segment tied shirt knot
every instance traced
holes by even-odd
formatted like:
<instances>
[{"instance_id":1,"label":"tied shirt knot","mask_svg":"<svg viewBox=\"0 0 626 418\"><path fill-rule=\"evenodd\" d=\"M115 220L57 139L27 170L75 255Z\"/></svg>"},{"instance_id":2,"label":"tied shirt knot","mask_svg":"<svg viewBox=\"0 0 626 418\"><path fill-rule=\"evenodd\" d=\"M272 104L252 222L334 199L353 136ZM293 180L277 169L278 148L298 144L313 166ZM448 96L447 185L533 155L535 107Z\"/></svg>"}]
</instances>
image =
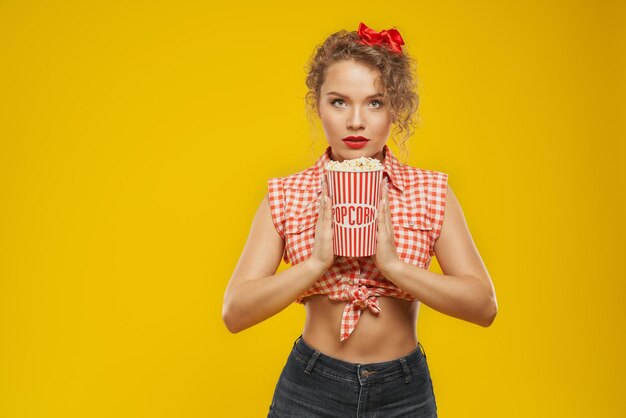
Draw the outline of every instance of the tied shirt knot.
<instances>
[{"instance_id":1,"label":"tied shirt knot","mask_svg":"<svg viewBox=\"0 0 626 418\"><path fill-rule=\"evenodd\" d=\"M346 306L342 315L340 340L342 341L348 338L353 331L361 315L361 311L367 308L374 314L378 314L380 311L377 295L365 285L359 285L347 291L350 297L349 303Z\"/></svg>"}]
</instances>

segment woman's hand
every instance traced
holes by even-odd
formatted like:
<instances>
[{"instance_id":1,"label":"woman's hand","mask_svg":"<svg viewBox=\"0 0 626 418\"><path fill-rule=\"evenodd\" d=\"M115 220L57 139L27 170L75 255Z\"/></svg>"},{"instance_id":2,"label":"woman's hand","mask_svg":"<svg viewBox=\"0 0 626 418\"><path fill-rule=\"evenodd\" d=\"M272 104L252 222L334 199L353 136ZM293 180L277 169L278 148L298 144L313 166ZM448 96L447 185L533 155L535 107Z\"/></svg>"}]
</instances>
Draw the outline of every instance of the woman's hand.
<instances>
[{"instance_id":1,"label":"woman's hand","mask_svg":"<svg viewBox=\"0 0 626 418\"><path fill-rule=\"evenodd\" d=\"M310 260L320 266L324 272L334 263L333 240L332 205L328 192L327 182L324 173L322 181L322 192L319 198L320 203L319 207L317 224L316 225L314 246Z\"/></svg>"},{"instance_id":2,"label":"woman's hand","mask_svg":"<svg viewBox=\"0 0 626 418\"><path fill-rule=\"evenodd\" d=\"M401 261L398 256L395 244L394 233L389 207L388 190L387 181L385 177L382 186L382 196L378 206L377 231L377 244L376 253L371 257L379 271L384 272L391 268L392 266Z\"/></svg>"}]
</instances>

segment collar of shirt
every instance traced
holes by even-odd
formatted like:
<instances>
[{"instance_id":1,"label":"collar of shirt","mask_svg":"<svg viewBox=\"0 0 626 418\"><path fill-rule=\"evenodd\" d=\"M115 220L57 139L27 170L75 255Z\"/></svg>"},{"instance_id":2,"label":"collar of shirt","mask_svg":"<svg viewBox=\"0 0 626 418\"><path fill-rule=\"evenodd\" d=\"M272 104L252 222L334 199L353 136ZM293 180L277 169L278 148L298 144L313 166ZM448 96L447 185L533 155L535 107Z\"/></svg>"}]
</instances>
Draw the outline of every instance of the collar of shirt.
<instances>
[{"instance_id":1,"label":"collar of shirt","mask_svg":"<svg viewBox=\"0 0 626 418\"><path fill-rule=\"evenodd\" d=\"M405 180L401 169L401 164L393 154L388 146L389 145L384 145L384 151L383 172L391 184L402 192L405 187ZM321 181L326 163L330 162L331 147L329 146L316 162L311 176L308 180L308 184L304 184L304 187L317 193L321 193Z\"/></svg>"}]
</instances>

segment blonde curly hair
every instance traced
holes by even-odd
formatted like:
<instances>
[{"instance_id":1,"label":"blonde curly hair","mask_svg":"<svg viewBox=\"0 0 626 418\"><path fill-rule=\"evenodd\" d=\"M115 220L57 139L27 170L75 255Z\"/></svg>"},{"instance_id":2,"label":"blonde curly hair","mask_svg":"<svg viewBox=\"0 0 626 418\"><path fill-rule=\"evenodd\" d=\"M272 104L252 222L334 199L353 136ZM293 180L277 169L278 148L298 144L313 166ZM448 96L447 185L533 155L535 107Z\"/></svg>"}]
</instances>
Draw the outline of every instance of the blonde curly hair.
<instances>
[{"instance_id":1,"label":"blonde curly hair","mask_svg":"<svg viewBox=\"0 0 626 418\"><path fill-rule=\"evenodd\" d=\"M339 61L350 60L377 68L380 74L379 81L389 106L394 127L391 133L391 137L402 153L408 154L405 144L415 130L416 123L414 117L419 120L417 113L419 102L419 96L417 92L417 82L414 76L417 66L415 60L405 51L400 54L394 52L386 45L367 45L357 42L361 39L356 31L341 30L332 34L320 45L316 46L313 53L306 66L307 75L306 82L308 89L305 98L305 109L309 118L314 114L318 114L321 87L324 82L327 70L331 65ZM398 141L396 135L402 135Z\"/></svg>"}]
</instances>

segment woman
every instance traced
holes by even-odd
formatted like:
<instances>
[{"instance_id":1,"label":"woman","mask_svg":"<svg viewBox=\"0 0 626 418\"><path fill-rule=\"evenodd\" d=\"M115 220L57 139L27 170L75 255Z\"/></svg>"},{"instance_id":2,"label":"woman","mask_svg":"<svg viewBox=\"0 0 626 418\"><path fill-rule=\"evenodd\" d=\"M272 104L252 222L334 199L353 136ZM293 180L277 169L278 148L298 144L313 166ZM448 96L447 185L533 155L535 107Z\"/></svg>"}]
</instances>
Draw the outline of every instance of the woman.
<instances>
[{"instance_id":1,"label":"woman","mask_svg":"<svg viewBox=\"0 0 626 418\"><path fill-rule=\"evenodd\" d=\"M309 105L321 120L329 146L313 167L287 177L270 179L268 192L257 210L246 245L225 292L223 318L228 329L235 334L276 314L295 301L305 305L306 319L302 333L297 339L279 378L270 407L269 416L328 417L368 416L437 417L437 409L425 352L417 337L416 324L420 301L442 313L487 327L495 318L497 307L493 284L469 233L461 208L447 181L447 174L400 164L386 144L393 124L408 137L411 118L417 109L418 100L412 76L413 60L402 50L403 40L396 29L375 31L361 23L357 32L340 31L328 37L312 56L307 79ZM324 172L325 163L355 159L359 157L372 157L383 163L385 181L378 210L376 255L356 258L334 256L332 242L333 218ZM432 255L436 255L444 275L427 271ZM291 267L275 275L283 255Z\"/></svg>"}]
</instances>

